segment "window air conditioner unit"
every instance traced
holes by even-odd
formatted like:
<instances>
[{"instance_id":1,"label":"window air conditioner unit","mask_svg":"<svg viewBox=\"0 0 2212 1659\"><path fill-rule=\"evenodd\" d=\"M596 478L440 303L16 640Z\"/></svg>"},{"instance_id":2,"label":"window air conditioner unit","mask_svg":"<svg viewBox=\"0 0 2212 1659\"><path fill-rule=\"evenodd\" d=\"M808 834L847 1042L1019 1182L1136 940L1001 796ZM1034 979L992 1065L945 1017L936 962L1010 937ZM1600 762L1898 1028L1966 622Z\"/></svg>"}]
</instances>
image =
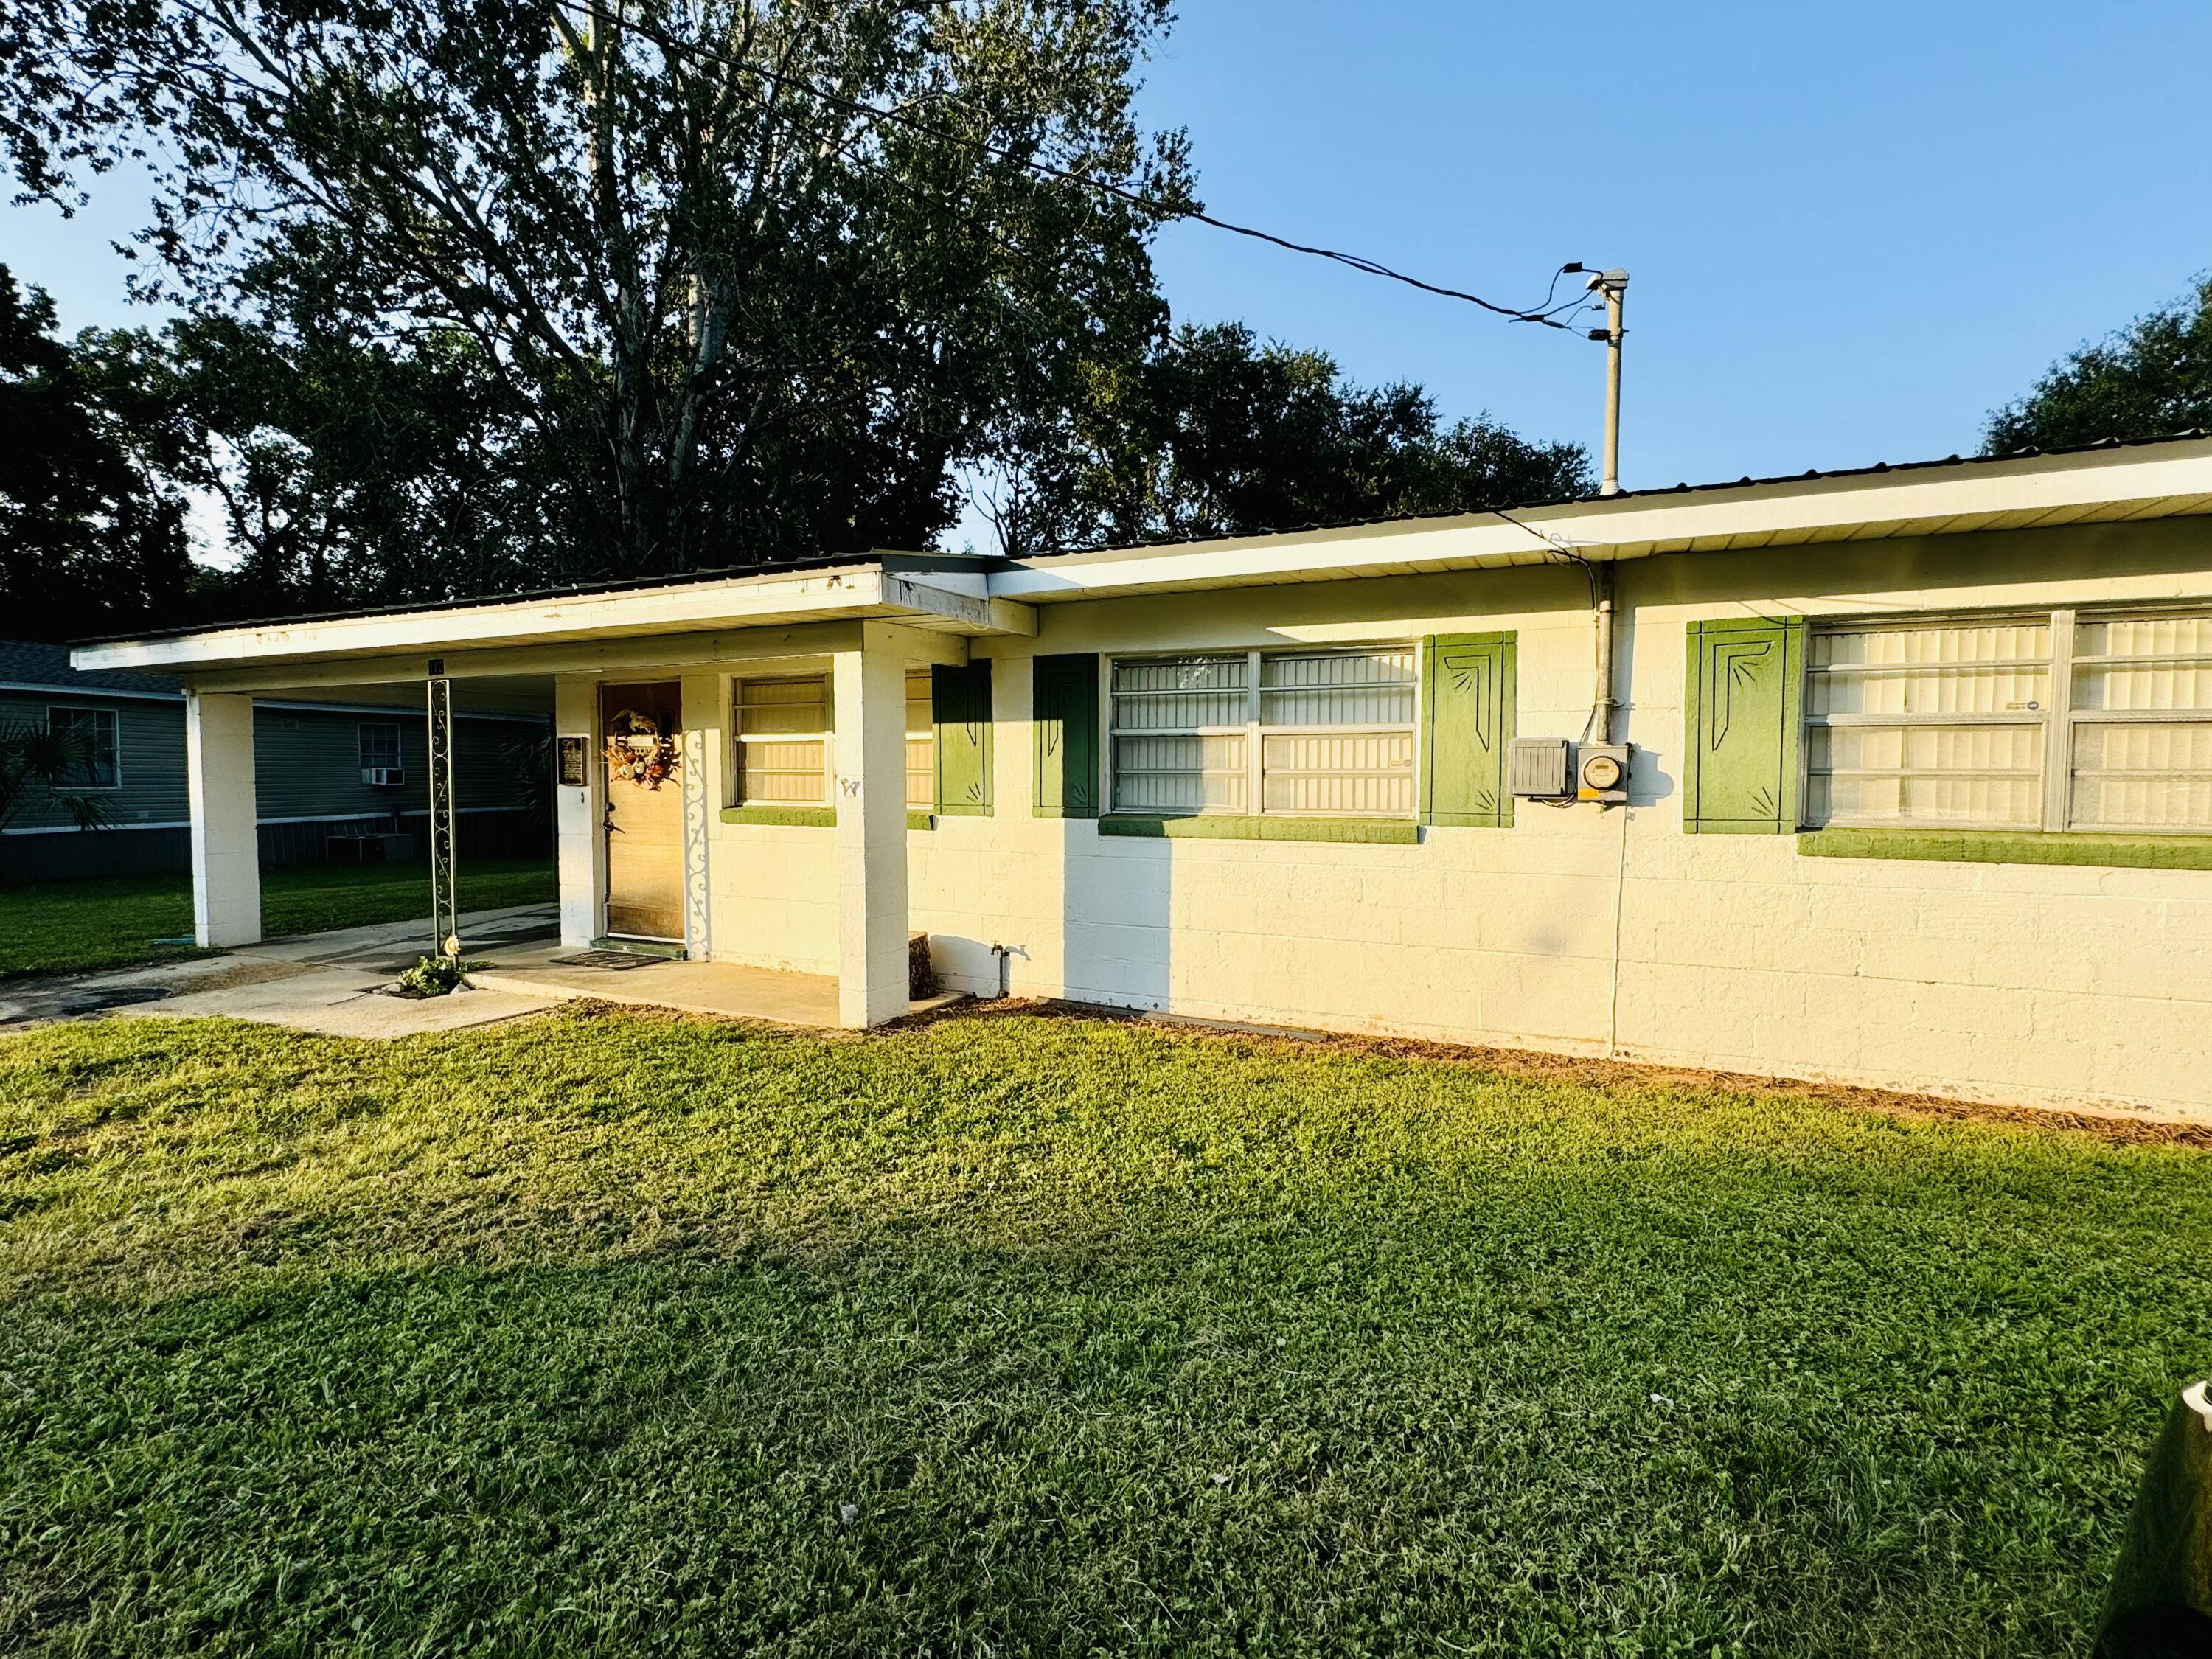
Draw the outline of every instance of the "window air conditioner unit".
<instances>
[{"instance_id":1,"label":"window air conditioner unit","mask_svg":"<svg viewBox=\"0 0 2212 1659\"><path fill-rule=\"evenodd\" d=\"M360 773L363 782L373 787L396 787L404 785L405 779L404 769L395 767L363 767Z\"/></svg>"}]
</instances>

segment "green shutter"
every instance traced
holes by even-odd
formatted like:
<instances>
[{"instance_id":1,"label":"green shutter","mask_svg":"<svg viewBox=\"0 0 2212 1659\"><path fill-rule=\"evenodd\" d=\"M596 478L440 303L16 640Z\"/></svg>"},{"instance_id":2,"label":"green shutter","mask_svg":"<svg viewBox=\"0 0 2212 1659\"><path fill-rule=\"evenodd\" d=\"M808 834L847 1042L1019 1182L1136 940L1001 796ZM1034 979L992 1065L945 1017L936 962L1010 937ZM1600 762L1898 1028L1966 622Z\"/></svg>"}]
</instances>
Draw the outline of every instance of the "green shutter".
<instances>
[{"instance_id":1,"label":"green shutter","mask_svg":"<svg viewBox=\"0 0 2212 1659\"><path fill-rule=\"evenodd\" d=\"M1099 658L1094 653L1041 656L1034 659L1033 720L1034 773L1033 814L1038 817L1094 818L1099 815L1098 720Z\"/></svg>"},{"instance_id":2,"label":"green shutter","mask_svg":"<svg viewBox=\"0 0 2212 1659\"><path fill-rule=\"evenodd\" d=\"M1516 635L1509 633L1430 636L1423 645L1425 720L1421 782L1422 821L1444 826L1505 827L1512 823L1512 800L1505 787L1505 753L1515 732L1516 662Z\"/></svg>"},{"instance_id":3,"label":"green shutter","mask_svg":"<svg viewBox=\"0 0 2212 1659\"><path fill-rule=\"evenodd\" d=\"M1801 721L1804 629L1802 619L1731 619L1692 623L1688 627L1686 702L1686 747L1682 777L1684 830L1690 833L1787 833L1796 828L1798 797L1798 733Z\"/></svg>"},{"instance_id":4,"label":"green shutter","mask_svg":"<svg viewBox=\"0 0 2212 1659\"><path fill-rule=\"evenodd\" d=\"M990 660L983 659L963 666L934 665L933 672L933 710L936 777L936 812L941 816L988 816L991 813L992 734Z\"/></svg>"}]
</instances>

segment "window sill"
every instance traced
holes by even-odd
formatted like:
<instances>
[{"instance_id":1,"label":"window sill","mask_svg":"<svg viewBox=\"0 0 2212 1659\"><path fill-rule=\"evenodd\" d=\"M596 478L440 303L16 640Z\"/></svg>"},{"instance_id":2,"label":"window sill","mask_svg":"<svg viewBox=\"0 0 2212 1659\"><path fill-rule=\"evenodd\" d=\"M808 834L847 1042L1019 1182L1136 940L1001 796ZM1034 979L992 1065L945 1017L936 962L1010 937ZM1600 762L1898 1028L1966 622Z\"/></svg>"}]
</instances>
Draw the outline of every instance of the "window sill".
<instances>
[{"instance_id":1,"label":"window sill","mask_svg":"<svg viewBox=\"0 0 2212 1659\"><path fill-rule=\"evenodd\" d=\"M1103 817L1097 821L1101 836L1152 838L1226 839L1317 842L1416 844L1419 839L1419 826L1412 820L1212 815L1171 817L1122 814Z\"/></svg>"},{"instance_id":2,"label":"window sill","mask_svg":"<svg viewBox=\"0 0 2212 1659\"><path fill-rule=\"evenodd\" d=\"M720 821L726 823L799 827L834 828L837 820L835 808L823 807L752 805L726 808L720 811ZM937 816L928 811L908 810L906 814L906 828L910 831L930 831L937 829Z\"/></svg>"},{"instance_id":3,"label":"window sill","mask_svg":"<svg viewBox=\"0 0 2212 1659\"><path fill-rule=\"evenodd\" d=\"M1943 861L2212 870L2212 836L2013 831L1955 831L1925 830L1838 829L1800 832L1797 848L1801 855Z\"/></svg>"},{"instance_id":4,"label":"window sill","mask_svg":"<svg viewBox=\"0 0 2212 1659\"><path fill-rule=\"evenodd\" d=\"M720 814L723 823L793 827L830 828L836 823L836 810L830 807L755 805L724 808Z\"/></svg>"}]
</instances>

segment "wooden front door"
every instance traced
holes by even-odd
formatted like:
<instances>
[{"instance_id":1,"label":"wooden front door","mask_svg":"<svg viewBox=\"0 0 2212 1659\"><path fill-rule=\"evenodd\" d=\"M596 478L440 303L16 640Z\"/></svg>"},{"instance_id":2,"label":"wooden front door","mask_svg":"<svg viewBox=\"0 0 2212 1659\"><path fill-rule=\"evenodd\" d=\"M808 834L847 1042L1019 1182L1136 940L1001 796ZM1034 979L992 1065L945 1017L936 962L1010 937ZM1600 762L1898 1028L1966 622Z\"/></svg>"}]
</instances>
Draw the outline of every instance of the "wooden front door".
<instances>
[{"instance_id":1,"label":"wooden front door","mask_svg":"<svg viewBox=\"0 0 2212 1659\"><path fill-rule=\"evenodd\" d=\"M610 936L683 942L684 923L682 778L672 768L680 750L680 694L675 682L603 686L601 690L602 765L605 774L606 900L605 932Z\"/></svg>"}]
</instances>

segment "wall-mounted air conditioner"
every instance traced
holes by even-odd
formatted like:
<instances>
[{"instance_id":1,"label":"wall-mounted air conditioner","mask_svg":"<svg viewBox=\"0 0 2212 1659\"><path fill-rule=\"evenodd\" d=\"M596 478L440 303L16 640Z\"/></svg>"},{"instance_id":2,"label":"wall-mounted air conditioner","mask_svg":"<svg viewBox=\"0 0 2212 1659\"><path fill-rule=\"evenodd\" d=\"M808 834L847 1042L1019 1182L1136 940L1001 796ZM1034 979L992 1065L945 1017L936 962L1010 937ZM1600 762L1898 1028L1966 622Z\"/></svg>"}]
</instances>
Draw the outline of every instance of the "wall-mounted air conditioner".
<instances>
[{"instance_id":1,"label":"wall-mounted air conditioner","mask_svg":"<svg viewBox=\"0 0 2212 1659\"><path fill-rule=\"evenodd\" d=\"M405 781L404 769L398 767L365 767L361 769L362 779L364 784L380 787L395 787L403 786Z\"/></svg>"}]
</instances>

